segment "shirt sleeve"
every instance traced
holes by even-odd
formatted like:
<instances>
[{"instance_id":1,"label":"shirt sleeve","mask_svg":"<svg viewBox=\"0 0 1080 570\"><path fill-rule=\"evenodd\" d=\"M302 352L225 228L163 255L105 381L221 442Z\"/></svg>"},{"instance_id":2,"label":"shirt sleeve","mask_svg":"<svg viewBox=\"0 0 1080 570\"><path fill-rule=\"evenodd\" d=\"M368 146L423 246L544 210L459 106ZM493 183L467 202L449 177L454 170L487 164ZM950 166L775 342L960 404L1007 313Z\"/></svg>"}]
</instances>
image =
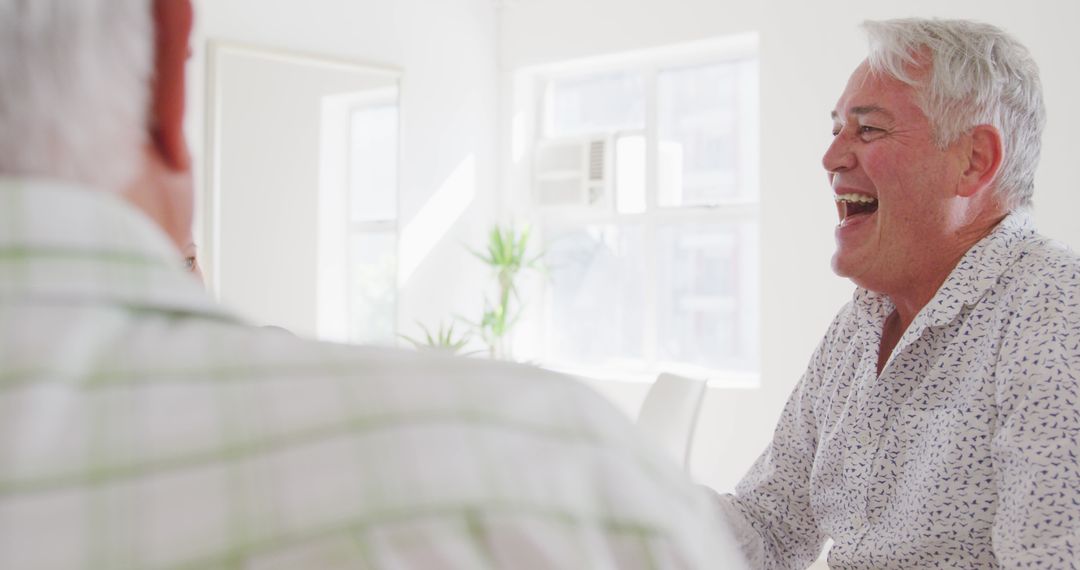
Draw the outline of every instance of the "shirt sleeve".
<instances>
[{"instance_id":1,"label":"shirt sleeve","mask_svg":"<svg viewBox=\"0 0 1080 570\"><path fill-rule=\"evenodd\" d=\"M1080 438L1080 309L1077 305L1080 295L1060 295L1064 283L1046 283L1027 293L1027 310L1005 329L996 369L997 427L990 444L999 497L992 533L994 554L1004 568L1074 568L1080 555Z\"/></svg>"},{"instance_id":2,"label":"shirt sleeve","mask_svg":"<svg viewBox=\"0 0 1080 570\"><path fill-rule=\"evenodd\" d=\"M735 494L720 496L721 510L727 518L747 558L754 567L769 569L805 569L818 557L826 537L819 528L811 507L810 494L810 477L818 442L818 428L814 408L818 390L839 333L843 317L850 308L849 304L837 317L811 359L810 364L788 400L768 446L737 486Z\"/></svg>"}]
</instances>

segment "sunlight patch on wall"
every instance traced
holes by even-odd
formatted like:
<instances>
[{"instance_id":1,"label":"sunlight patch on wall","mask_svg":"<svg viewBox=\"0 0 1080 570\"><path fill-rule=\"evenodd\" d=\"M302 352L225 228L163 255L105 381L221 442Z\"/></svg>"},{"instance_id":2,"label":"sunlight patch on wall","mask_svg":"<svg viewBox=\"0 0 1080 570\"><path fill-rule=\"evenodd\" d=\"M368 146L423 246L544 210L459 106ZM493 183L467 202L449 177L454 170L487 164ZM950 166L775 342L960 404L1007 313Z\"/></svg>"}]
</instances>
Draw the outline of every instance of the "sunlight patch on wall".
<instances>
[{"instance_id":1,"label":"sunlight patch on wall","mask_svg":"<svg viewBox=\"0 0 1080 570\"><path fill-rule=\"evenodd\" d=\"M476 195L476 163L474 155L470 155L459 164L427 202L417 215L406 225L401 234L398 282L398 287L405 287L415 271L469 207Z\"/></svg>"}]
</instances>

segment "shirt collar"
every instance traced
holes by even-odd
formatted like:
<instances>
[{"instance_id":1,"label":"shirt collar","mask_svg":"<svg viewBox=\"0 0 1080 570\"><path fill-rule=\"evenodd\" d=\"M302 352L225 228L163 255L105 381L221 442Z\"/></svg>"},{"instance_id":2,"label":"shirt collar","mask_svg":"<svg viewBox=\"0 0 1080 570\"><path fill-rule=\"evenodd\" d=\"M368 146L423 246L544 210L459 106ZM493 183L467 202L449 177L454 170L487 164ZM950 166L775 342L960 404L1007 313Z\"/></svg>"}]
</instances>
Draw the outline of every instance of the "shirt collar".
<instances>
[{"instance_id":1,"label":"shirt collar","mask_svg":"<svg viewBox=\"0 0 1080 570\"><path fill-rule=\"evenodd\" d=\"M927 305L920 311L904 336L928 327L949 323L959 314L963 307L976 305L1008 268L1020 257L1022 250L1018 245L1036 235L1034 224L1028 209L1019 209L1007 215L990 233L968 250ZM858 288L853 299L859 311L874 319L882 319L893 311L893 305L886 295Z\"/></svg>"},{"instance_id":2,"label":"shirt collar","mask_svg":"<svg viewBox=\"0 0 1080 570\"><path fill-rule=\"evenodd\" d=\"M98 302L166 312L192 313L233 320L210 299L201 285L183 269L180 254L160 229L140 212L119 197L108 192L86 189L67 183L39 180L0 178L0 299L39 301L53 303Z\"/></svg>"},{"instance_id":3,"label":"shirt collar","mask_svg":"<svg viewBox=\"0 0 1080 570\"><path fill-rule=\"evenodd\" d=\"M931 300L915 320L925 326L936 326L950 322L959 314L963 307L976 305L1006 271L1021 255L1023 249L1017 246L1037 234L1030 215L1026 209L1010 213L993 230L966 253Z\"/></svg>"}]
</instances>

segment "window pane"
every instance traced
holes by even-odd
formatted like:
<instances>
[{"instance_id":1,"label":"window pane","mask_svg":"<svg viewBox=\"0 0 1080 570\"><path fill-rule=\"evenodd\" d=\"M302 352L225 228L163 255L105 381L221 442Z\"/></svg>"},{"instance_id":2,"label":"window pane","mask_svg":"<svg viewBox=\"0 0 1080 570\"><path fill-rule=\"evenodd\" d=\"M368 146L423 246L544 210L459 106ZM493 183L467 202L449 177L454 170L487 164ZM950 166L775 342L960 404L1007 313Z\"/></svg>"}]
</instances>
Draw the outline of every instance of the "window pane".
<instances>
[{"instance_id":1,"label":"window pane","mask_svg":"<svg viewBox=\"0 0 1080 570\"><path fill-rule=\"evenodd\" d=\"M397 154L398 114L396 105L382 105L354 110L351 116L349 177L351 220L357 222L395 220L397 216Z\"/></svg>"},{"instance_id":2,"label":"window pane","mask_svg":"<svg viewBox=\"0 0 1080 570\"><path fill-rule=\"evenodd\" d=\"M756 367L757 341L757 310L756 223L669 225L657 227L658 340L657 353L659 361L684 362L712 368L734 370L750 370Z\"/></svg>"},{"instance_id":3,"label":"window pane","mask_svg":"<svg viewBox=\"0 0 1080 570\"><path fill-rule=\"evenodd\" d=\"M615 163L616 206L618 212L622 214L641 213L646 212L646 150L645 137L640 135L620 136L616 142Z\"/></svg>"},{"instance_id":4,"label":"window pane","mask_svg":"<svg viewBox=\"0 0 1080 570\"><path fill-rule=\"evenodd\" d=\"M568 136L645 128L645 90L642 75L635 73L614 73L559 80L552 83L549 92L549 103L548 136Z\"/></svg>"},{"instance_id":5,"label":"window pane","mask_svg":"<svg viewBox=\"0 0 1080 570\"><path fill-rule=\"evenodd\" d=\"M644 356L644 305L645 269L642 255L643 231L639 226L593 226L569 231L550 238L545 260L551 270L552 286L552 357L557 361L586 365L597 365L629 360L641 360Z\"/></svg>"},{"instance_id":6,"label":"window pane","mask_svg":"<svg viewBox=\"0 0 1080 570\"><path fill-rule=\"evenodd\" d=\"M746 130L741 122L752 121L756 126L756 118L751 116L756 106L745 101L746 91L741 83L757 81L744 61L664 71L658 75L658 205L670 207L714 204L725 201L752 198L742 194L754 191L741 179L748 174L740 171L746 154L753 151L747 148L749 141L741 140L740 134Z\"/></svg>"},{"instance_id":7,"label":"window pane","mask_svg":"<svg viewBox=\"0 0 1080 570\"><path fill-rule=\"evenodd\" d=\"M396 329L396 274L397 240L396 231L380 232L359 232L350 236L349 293L349 338L351 342L382 344L394 344Z\"/></svg>"}]
</instances>

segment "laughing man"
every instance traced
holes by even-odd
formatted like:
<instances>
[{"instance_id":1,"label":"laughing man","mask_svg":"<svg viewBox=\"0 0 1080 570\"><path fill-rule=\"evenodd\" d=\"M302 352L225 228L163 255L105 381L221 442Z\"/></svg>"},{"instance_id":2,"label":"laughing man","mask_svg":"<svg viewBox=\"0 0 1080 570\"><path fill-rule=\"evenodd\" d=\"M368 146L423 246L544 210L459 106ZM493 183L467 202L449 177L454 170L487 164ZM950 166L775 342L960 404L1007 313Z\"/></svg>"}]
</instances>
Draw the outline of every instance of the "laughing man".
<instances>
[{"instance_id":1,"label":"laughing man","mask_svg":"<svg viewBox=\"0 0 1080 570\"><path fill-rule=\"evenodd\" d=\"M1076 568L1080 554L1080 263L1074 254L1037 234L1028 213L1045 117L1037 66L1023 46L996 27L964 21L901 20L866 23L871 54L853 73L832 114L834 139L823 158L839 216L833 270L858 285L853 299L838 313L788 402L770 444L737 488L721 501L751 558L764 568L806 568L831 537L830 568Z\"/></svg>"}]
</instances>

